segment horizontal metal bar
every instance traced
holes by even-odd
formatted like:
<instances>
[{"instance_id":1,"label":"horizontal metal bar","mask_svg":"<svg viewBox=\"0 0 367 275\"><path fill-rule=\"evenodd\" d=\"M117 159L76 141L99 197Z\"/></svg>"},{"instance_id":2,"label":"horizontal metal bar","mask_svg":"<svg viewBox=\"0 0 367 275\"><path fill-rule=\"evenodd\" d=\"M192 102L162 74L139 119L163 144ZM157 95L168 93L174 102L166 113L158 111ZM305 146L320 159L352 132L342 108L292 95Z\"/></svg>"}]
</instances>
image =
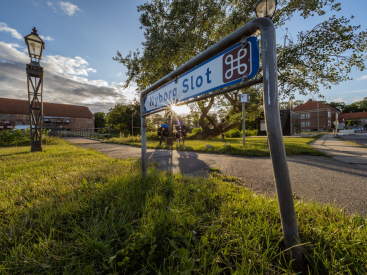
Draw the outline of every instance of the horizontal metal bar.
<instances>
[{"instance_id":1,"label":"horizontal metal bar","mask_svg":"<svg viewBox=\"0 0 367 275\"><path fill-rule=\"evenodd\" d=\"M239 42L243 39L241 38L251 35L261 28L264 29L272 27L272 23L266 18L256 18L235 31L203 52L192 59L164 77L146 89L139 95L143 98L148 94L153 91L186 72L190 70L204 62L219 53Z\"/></svg>"}]
</instances>

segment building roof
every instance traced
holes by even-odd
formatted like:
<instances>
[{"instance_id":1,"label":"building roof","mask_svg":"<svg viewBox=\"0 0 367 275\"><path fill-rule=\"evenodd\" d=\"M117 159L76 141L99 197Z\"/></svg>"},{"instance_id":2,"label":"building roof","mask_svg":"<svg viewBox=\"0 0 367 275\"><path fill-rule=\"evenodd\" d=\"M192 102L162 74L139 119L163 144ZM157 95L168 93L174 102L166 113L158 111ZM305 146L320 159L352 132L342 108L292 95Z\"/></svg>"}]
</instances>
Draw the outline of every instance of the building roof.
<instances>
[{"instance_id":1,"label":"building roof","mask_svg":"<svg viewBox=\"0 0 367 275\"><path fill-rule=\"evenodd\" d=\"M93 115L89 108L85 106L72 105L66 104L51 103L43 102L43 116L63 117L67 117L86 118L93 119ZM23 100L4 98L0 98L0 113L9 114L24 114L29 115L29 106L27 100Z\"/></svg>"},{"instance_id":2,"label":"building roof","mask_svg":"<svg viewBox=\"0 0 367 275\"><path fill-rule=\"evenodd\" d=\"M296 112L303 111L319 109L323 109L325 108L330 109L333 111L338 111L331 106L318 101L314 101L311 99L308 100L308 101L304 103L299 105L292 110ZM319 106L318 108L317 104L318 102Z\"/></svg>"},{"instance_id":3,"label":"building roof","mask_svg":"<svg viewBox=\"0 0 367 275\"><path fill-rule=\"evenodd\" d=\"M340 120L344 119L345 120L354 119L367 118L367 112L357 112L353 113L343 113L338 115L338 119Z\"/></svg>"}]
</instances>

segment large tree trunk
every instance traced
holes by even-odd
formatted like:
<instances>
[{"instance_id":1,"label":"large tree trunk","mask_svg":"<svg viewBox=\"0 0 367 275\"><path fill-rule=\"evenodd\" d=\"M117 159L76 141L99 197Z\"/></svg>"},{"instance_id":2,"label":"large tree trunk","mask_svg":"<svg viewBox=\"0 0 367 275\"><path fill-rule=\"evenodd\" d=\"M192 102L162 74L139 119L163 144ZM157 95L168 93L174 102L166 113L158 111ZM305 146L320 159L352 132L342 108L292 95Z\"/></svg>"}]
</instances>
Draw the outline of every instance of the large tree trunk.
<instances>
[{"instance_id":1,"label":"large tree trunk","mask_svg":"<svg viewBox=\"0 0 367 275\"><path fill-rule=\"evenodd\" d=\"M228 123L229 115L224 119L221 124L217 125L215 122L208 114L214 102L214 97L212 97L209 102L207 106L206 106L201 102L199 106L201 110L201 114L199 120L199 124L203 130L201 133L197 133L191 137L193 139L210 139L237 127L242 123L242 120ZM238 102L238 91L233 94L233 98L230 94L225 94L226 99L230 102L232 106L234 111L237 112L241 111L241 106ZM211 124L215 127L212 129L206 124L205 119L208 119Z\"/></svg>"}]
</instances>

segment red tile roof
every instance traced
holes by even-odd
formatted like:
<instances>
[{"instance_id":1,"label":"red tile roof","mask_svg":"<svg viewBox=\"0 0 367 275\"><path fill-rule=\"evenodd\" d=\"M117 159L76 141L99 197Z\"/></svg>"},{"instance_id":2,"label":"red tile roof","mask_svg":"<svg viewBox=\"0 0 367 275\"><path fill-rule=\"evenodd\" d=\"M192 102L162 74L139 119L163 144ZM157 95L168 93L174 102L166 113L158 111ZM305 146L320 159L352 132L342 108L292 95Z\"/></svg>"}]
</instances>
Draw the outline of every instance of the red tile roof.
<instances>
[{"instance_id":1,"label":"red tile roof","mask_svg":"<svg viewBox=\"0 0 367 275\"><path fill-rule=\"evenodd\" d=\"M363 118L367 118L367 112L356 112L354 113L347 113L339 114L338 117L339 120L344 118L344 120L355 119Z\"/></svg>"},{"instance_id":2,"label":"red tile roof","mask_svg":"<svg viewBox=\"0 0 367 275\"><path fill-rule=\"evenodd\" d=\"M329 105L323 104L322 102L314 101L311 99L308 100L308 101L303 104L301 104L294 108L293 111L301 111L317 109L319 108L320 109L326 108L330 109L334 111L338 111ZM319 107L317 107L317 103L319 103Z\"/></svg>"},{"instance_id":3,"label":"red tile roof","mask_svg":"<svg viewBox=\"0 0 367 275\"><path fill-rule=\"evenodd\" d=\"M93 119L93 115L87 106L83 106L73 105L52 103L48 103L44 102L43 105L43 116L65 117L88 118ZM0 113L9 114L29 114L29 108L27 100L23 100L4 98L0 98Z\"/></svg>"}]
</instances>

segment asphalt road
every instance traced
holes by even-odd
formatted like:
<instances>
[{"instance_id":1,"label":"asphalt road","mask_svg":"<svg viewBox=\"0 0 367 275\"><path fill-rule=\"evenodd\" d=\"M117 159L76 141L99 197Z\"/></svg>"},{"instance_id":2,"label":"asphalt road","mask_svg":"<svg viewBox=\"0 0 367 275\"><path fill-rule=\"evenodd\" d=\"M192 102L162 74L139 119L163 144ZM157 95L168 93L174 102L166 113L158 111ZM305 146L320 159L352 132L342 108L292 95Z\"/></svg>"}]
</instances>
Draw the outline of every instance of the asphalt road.
<instances>
[{"instance_id":1,"label":"asphalt road","mask_svg":"<svg viewBox=\"0 0 367 275\"><path fill-rule=\"evenodd\" d=\"M367 147L367 131L365 131L361 133L357 133L354 135L345 135L341 136L343 139L357 143L357 144L362 146Z\"/></svg>"},{"instance_id":2,"label":"asphalt road","mask_svg":"<svg viewBox=\"0 0 367 275\"><path fill-rule=\"evenodd\" d=\"M360 164L351 164L332 158L316 156L291 156L287 158L290 174L293 192L299 197L309 201L313 200L322 204L333 204L340 208L344 208L348 214L357 213L367 216L367 169L366 165ZM166 171L179 172L189 175L194 175L207 176L211 167L219 168L222 173L232 175L243 179L244 186L267 196L273 196L276 194L271 161L269 157L259 158L210 154L182 151L176 151L157 149L148 149L148 157L150 161L154 161L159 163L159 169ZM92 148L117 158L140 158L141 154L141 148L115 144L99 143L93 142L88 144L79 144L78 146L85 148Z\"/></svg>"}]
</instances>

